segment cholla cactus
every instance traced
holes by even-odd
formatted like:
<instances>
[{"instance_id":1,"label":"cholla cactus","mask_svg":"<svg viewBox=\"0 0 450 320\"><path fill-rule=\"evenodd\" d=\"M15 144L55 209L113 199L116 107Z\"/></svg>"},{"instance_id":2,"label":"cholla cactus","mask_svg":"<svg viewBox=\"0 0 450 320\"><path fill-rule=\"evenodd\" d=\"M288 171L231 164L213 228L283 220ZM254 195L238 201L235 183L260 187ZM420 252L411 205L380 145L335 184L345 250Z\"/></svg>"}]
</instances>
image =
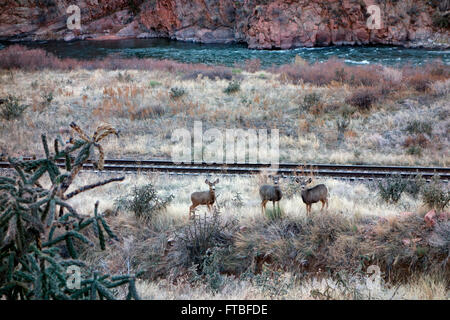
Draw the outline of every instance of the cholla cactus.
<instances>
[{"instance_id":1,"label":"cholla cactus","mask_svg":"<svg viewBox=\"0 0 450 320\"><path fill-rule=\"evenodd\" d=\"M93 227L101 248L105 249L105 234L113 239L117 239L102 215L98 213L98 201L94 207L94 217L80 214L66 201L83 192L112 182L124 180L124 177L115 178L85 186L67 194L66 192L90 155L93 148L98 148L100 155L97 167L103 169L104 157L103 150L99 142L111 134L118 134L117 130L108 125L100 126L91 138L74 123L71 123L71 127L82 139L72 140L66 146L58 136L54 143L54 152L51 153L45 135L41 136L46 158L36 160L24 161L12 158L8 159L15 172L14 176L0 176L0 298L15 299L115 299L111 289L128 283L129 294L126 298L138 298L135 286L135 275L112 277L108 275L101 275L89 269L83 261L78 260L78 254L74 244L79 241L92 245L91 241L81 232L89 226ZM73 289L67 285L68 276L65 271L68 266L82 267L84 280L80 282L80 287ZM39 181L46 173L52 182L50 188L44 188ZM64 245L71 258L63 258L60 252ZM55 232L58 228L63 230L55 237ZM59 160L65 160L61 169Z\"/></svg>"}]
</instances>

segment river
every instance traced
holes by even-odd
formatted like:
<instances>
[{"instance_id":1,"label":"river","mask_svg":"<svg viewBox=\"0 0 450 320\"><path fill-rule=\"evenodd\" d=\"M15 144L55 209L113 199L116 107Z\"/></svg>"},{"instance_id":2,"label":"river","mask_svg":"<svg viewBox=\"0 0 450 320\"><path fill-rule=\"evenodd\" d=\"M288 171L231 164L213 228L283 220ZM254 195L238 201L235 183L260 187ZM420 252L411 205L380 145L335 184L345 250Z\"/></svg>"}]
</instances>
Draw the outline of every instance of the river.
<instances>
[{"instance_id":1,"label":"river","mask_svg":"<svg viewBox=\"0 0 450 320\"><path fill-rule=\"evenodd\" d=\"M53 53L61 58L98 59L111 55L126 57L168 59L190 63L201 63L231 66L241 63L249 59L261 59L262 68L289 63L293 61L297 54L310 62L321 61L334 57L342 59L349 64L356 65L370 64L374 63L393 66L408 64L419 65L437 59L442 60L444 64L450 65L450 50L420 49L414 49L392 46L353 46L305 48L300 48L288 50L252 50L241 44L205 44L158 39L129 39L125 40L97 41L90 40L69 42L55 41L25 42L19 43L34 48L41 48ZM0 49L12 43L0 42Z\"/></svg>"}]
</instances>

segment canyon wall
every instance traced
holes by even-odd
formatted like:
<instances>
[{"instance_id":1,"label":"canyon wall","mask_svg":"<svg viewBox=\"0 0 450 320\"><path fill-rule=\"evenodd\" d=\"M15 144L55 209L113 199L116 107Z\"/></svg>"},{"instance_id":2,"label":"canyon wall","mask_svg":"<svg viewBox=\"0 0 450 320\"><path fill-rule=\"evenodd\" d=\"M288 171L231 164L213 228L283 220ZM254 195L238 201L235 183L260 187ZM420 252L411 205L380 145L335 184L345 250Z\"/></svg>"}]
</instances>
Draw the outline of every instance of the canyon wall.
<instances>
[{"instance_id":1,"label":"canyon wall","mask_svg":"<svg viewBox=\"0 0 450 320\"><path fill-rule=\"evenodd\" d=\"M450 47L449 31L450 7L450 0L236 0L81 0L77 1L59 0L2 0L0 6L0 40L59 40L94 39L149 38L162 37L180 40L207 43L223 43L240 42L247 43L249 48L264 49L285 49L302 46L354 45L365 44L384 44L417 47ZM77 4L81 10L81 30L71 30L67 29L67 19L71 15L65 12L71 4ZM369 7L375 4L380 8L381 25L375 29L367 27L367 22L371 15L367 12Z\"/></svg>"}]
</instances>

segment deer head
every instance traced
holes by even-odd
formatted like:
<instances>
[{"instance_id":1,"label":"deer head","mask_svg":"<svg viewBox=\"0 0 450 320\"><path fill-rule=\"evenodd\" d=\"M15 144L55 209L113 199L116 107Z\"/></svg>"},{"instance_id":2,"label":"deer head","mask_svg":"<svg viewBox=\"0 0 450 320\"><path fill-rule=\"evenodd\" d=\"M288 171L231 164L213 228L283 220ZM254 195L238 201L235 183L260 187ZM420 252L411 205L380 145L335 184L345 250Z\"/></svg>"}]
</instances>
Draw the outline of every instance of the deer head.
<instances>
[{"instance_id":1,"label":"deer head","mask_svg":"<svg viewBox=\"0 0 450 320\"><path fill-rule=\"evenodd\" d=\"M300 177L296 177L295 180L296 183L300 184L301 190L305 190L307 185L311 183L312 182L312 178L306 179L301 179Z\"/></svg>"},{"instance_id":2,"label":"deer head","mask_svg":"<svg viewBox=\"0 0 450 320\"><path fill-rule=\"evenodd\" d=\"M219 183L219 179L217 179L213 182L211 182L207 179L206 178L205 183L209 186L210 190L211 191L215 191L215 185Z\"/></svg>"},{"instance_id":3,"label":"deer head","mask_svg":"<svg viewBox=\"0 0 450 320\"><path fill-rule=\"evenodd\" d=\"M275 176L269 175L268 174L268 178L272 179L274 185L276 186L278 185L280 180L280 176L276 175Z\"/></svg>"}]
</instances>

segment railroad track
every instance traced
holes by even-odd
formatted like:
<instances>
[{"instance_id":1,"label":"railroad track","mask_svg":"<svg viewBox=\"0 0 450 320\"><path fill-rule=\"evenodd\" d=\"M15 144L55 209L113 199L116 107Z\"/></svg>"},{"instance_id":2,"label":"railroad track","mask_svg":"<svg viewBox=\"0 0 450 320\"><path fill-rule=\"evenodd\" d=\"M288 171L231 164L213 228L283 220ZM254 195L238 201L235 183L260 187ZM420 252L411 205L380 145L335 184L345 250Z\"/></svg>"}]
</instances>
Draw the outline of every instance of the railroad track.
<instances>
[{"instance_id":1,"label":"railroad track","mask_svg":"<svg viewBox=\"0 0 450 320\"><path fill-rule=\"evenodd\" d=\"M320 164L305 164L285 163L279 164L278 169L274 169L268 164L253 164L249 163L237 164L219 164L191 163L175 164L169 160L161 160L157 159L149 160L115 159L106 159L104 167L104 171L127 172L160 172L180 174L209 174L232 175L248 175L257 173L263 170L270 172L276 172L283 175L294 175L299 172L306 174L314 173L315 176L354 179L379 179L388 177L394 174L399 175L404 178L409 178L414 177L419 174L424 178L428 180L437 175L443 180L450 181L450 168L440 167L420 167L398 166L344 165ZM97 170L93 163L89 162L83 166L83 170ZM9 162L0 162L0 168L10 168ZM62 159L56 162L61 167L65 166ZM29 160L32 158L21 158L24 160Z\"/></svg>"}]
</instances>

